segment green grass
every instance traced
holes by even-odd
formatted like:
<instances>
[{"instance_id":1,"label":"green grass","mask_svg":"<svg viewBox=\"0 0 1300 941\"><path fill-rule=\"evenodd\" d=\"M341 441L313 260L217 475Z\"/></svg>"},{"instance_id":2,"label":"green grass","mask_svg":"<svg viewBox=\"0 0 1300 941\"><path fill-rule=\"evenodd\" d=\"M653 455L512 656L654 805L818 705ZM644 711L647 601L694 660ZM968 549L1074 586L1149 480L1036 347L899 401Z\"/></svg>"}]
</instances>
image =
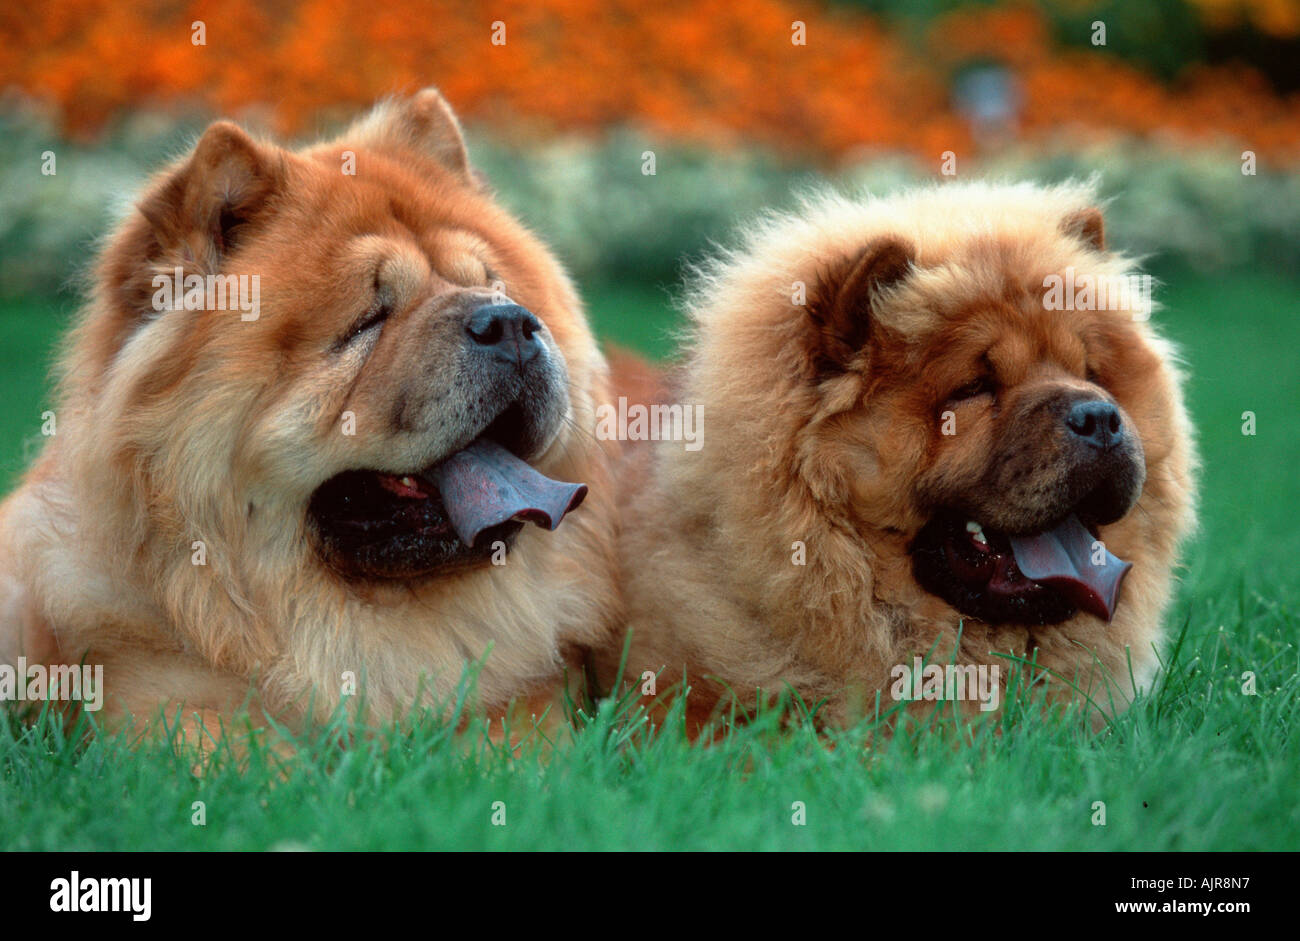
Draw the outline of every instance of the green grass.
<instances>
[{"instance_id":1,"label":"green grass","mask_svg":"<svg viewBox=\"0 0 1300 941\"><path fill-rule=\"evenodd\" d=\"M27 302L0 303L0 400L5 404L0 410L0 485L7 492L30 461L40 451L42 412L53 407L47 379L53 360L58 339L67 325L74 306L71 302Z\"/></svg>"},{"instance_id":2,"label":"green grass","mask_svg":"<svg viewBox=\"0 0 1300 941\"><path fill-rule=\"evenodd\" d=\"M311 735L287 769L255 752L244 771L221 757L202 779L191 774L191 761L159 745L131 751L119 739L56 735L47 719L32 727L0 721L0 847L15 849L257 849L295 847L330 849L705 849L989 849L1210 850L1300 848L1300 753L1292 731L1300 720L1296 560L1300 552L1296 467L1300 461L1300 384L1294 351L1300 336L1300 284L1259 275L1231 278L1179 277L1164 288L1161 321L1184 348L1191 366L1191 402L1204 456L1202 530L1189 551L1180 595L1170 617L1171 637L1186 629L1156 690L1107 730L1093 735L1075 721L1052 720L1012 699L997 726L963 730L948 722L867 748L862 728L841 734L832 750L803 728L777 734L766 719L736 731L714 747L691 746L673 731L648 735L634 708L609 704L554 747L513 757L423 715L342 751L328 734ZM41 304L0 308L4 409L0 416L0 470L20 465L24 439L39 438L39 412L49 404L39 378L59 319ZM588 292L593 319L602 335L659 356L669 351L666 294L658 288L597 287ZM1243 411L1257 413L1257 435L1241 435ZM1242 695L1242 673L1256 673L1258 696ZM1106 803L1107 826L1091 825L1095 801ZM195 800L205 802L206 827L191 824ZM791 824L793 802L806 806L806 827ZM505 802L506 826L491 825L496 801Z\"/></svg>"}]
</instances>

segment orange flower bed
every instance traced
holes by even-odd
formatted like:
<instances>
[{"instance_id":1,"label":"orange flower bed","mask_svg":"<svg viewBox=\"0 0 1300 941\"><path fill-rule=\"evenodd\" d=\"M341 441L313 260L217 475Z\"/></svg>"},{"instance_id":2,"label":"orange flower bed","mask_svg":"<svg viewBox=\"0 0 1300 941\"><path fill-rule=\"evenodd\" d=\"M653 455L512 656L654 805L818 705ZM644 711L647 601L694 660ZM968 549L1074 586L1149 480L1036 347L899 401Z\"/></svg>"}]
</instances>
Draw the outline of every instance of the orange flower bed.
<instances>
[{"instance_id":1,"label":"orange flower bed","mask_svg":"<svg viewBox=\"0 0 1300 941\"><path fill-rule=\"evenodd\" d=\"M996 59L1013 69L1021 89L1020 132L1033 137L1067 127L1089 132L1176 133L1195 139L1229 138L1275 162L1293 163L1300 151L1300 101L1279 99L1252 71L1198 72L1173 89L1107 55L1055 49L1041 15L1022 5L969 9L935 20L920 44L910 44L861 13L783 0L756 0L738 5L720 0L491 0L485 4L451 0L204 0L123 4L118 0L47 0L0 14L0 85L53 103L71 135L90 136L121 110L191 102L224 114L266 105L280 131L304 130L325 109L352 110L385 93L437 83L465 116L548 130L597 129L619 122L709 143L758 142L800 154L834 158L861 148L903 149L936 160L944 149L967 154L973 146L969 127L952 106L949 85L954 70L974 59ZM807 45L791 44L792 23L806 23ZM192 22L205 23L206 46L191 44ZM494 20L506 24L506 45L491 44Z\"/></svg>"}]
</instances>

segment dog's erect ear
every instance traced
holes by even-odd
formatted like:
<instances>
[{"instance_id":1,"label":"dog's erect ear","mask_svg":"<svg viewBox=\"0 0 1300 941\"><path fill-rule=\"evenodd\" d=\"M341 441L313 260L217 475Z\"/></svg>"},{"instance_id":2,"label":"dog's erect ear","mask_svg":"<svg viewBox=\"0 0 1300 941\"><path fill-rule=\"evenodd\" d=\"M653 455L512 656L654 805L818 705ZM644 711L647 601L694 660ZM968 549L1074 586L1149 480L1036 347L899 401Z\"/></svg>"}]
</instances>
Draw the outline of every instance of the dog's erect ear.
<instances>
[{"instance_id":1,"label":"dog's erect ear","mask_svg":"<svg viewBox=\"0 0 1300 941\"><path fill-rule=\"evenodd\" d=\"M477 185L478 181L471 169L461 126L450 105L437 89L429 87L409 97L390 99L380 103L348 132L347 137L358 137L377 149L405 149L428 155L454 174L472 185Z\"/></svg>"},{"instance_id":2,"label":"dog's erect ear","mask_svg":"<svg viewBox=\"0 0 1300 941\"><path fill-rule=\"evenodd\" d=\"M853 356L865 346L870 335L874 305L880 292L906 277L915 258L915 248L904 239L888 236L873 241L858 254L834 266L821 282L809 301L809 315L820 336L816 370L822 374L843 368Z\"/></svg>"},{"instance_id":3,"label":"dog's erect ear","mask_svg":"<svg viewBox=\"0 0 1300 941\"><path fill-rule=\"evenodd\" d=\"M235 124L220 120L206 129L189 158L175 172L141 201L138 208L148 221L156 244L149 260L167 262L174 251L176 261L193 262L208 273L214 273L239 242L243 232L263 215L273 193L283 184L285 171L282 155L273 147L261 145Z\"/></svg>"},{"instance_id":4,"label":"dog's erect ear","mask_svg":"<svg viewBox=\"0 0 1300 941\"><path fill-rule=\"evenodd\" d=\"M1064 233L1073 237L1078 238L1098 251L1105 251L1104 225L1101 211L1093 206L1072 213L1064 219L1060 227Z\"/></svg>"}]
</instances>

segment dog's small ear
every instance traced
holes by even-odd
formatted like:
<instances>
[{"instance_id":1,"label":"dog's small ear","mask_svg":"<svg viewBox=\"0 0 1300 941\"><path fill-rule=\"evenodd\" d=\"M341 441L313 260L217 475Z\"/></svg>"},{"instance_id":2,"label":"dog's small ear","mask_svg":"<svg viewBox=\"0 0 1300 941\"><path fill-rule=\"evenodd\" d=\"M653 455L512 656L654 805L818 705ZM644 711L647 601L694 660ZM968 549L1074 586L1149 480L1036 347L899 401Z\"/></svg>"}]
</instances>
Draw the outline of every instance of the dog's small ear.
<instances>
[{"instance_id":1,"label":"dog's small ear","mask_svg":"<svg viewBox=\"0 0 1300 941\"><path fill-rule=\"evenodd\" d=\"M835 265L823 279L809 301L809 315L818 334L816 371L823 375L843 368L866 344L871 332L874 306L881 291L900 282L907 276L916 256L915 247L909 242L896 236L885 236L871 242L857 254Z\"/></svg>"},{"instance_id":2,"label":"dog's small ear","mask_svg":"<svg viewBox=\"0 0 1300 941\"><path fill-rule=\"evenodd\" d=\"M1065 234L1079 239L1098 251L1105 251L1104 224L1101 211L1095 207L1089 207L1074 212L1067 216L1061 224L1061 229Z\"/></svg>"},{"instance_id":3,"label":"dog's small ear","mask_svg":"<svg viewBox=\"0 0 1300 941\"><path fill-rule=\"evenodd\" d=\"M406 149L427 155L466 183L478 187L478 179L471 168L461 126L451 106L436 88L428 87L409 97L389 99L379 104L344 136L358 137L377 149Z\"/></svg>"},{"instance_id":4,"label":"dog's small ear","mask_svg":"<svg viewBox=\"0 0 1300 941\"><path fill-rule=\"evenodd\" d=\"M271 196L283 185L285 173L283 157L274 147L261 145L235 124L222 120L209 126L188 158L169 176L142 199L137 208L147 221L155 244L147 261L165 261L174 252L178 260L194 262L207 273L215 273L240 241L242 233L266 212Z\"/></svg>"},{"instance_id":5,"label":"dog's small ear","mask_svg":"<svg viewBox=\"0 0 1300 941\"><path fill-rule=\"evenodd\" d=\"M152 307L155 277L179 267L188 275L216 274L250 231L272 212L273 196L285 183L287 171L283 152L272 145L259 144L233 122L218 121L209 126L189 155L155 181L137 203L136 212L115 238L115 248L104 252L103 280L113 288L130 322Z\"/></svg>"}]
</instances>

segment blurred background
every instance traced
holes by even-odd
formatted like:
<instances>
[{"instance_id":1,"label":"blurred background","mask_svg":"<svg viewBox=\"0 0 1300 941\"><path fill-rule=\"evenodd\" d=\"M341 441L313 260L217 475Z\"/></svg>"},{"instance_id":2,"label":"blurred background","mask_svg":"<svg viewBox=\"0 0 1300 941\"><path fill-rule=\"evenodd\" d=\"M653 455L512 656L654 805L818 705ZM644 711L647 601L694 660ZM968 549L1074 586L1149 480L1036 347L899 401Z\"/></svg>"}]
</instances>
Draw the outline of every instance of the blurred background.
<instances>
[{"instance_id":1,"label":"blurred background","mask_svg":"<svg viewBox=\"0 0 1300 941\"><path fill-rule=\"evenodd\" d=\"M51 404L45 377L56 340L79 301L78 286L99 235L126 206L144 175L185 148L210 119L222 115L294 140L330 132L384 94L438 84L466 122L471 154L509 206L545 237L579 279L600 336L659 358L670 354L680 267L763 207L789 207L800 189L823 183L878 192L943 177L944 158L959 178L1057 179L1095 175L1105 196L1111 244L1146 255L1160 281L1158 323L1183 346L1192 370L1191 398L1207 455L1207 518L1235 550L1253 544L1262 565L1297 529L1281 508L1296 505L1300 401L1295 351L1300 325L1300 0L862 0L858 2L673 0L384 0L215 0L123 3L119 0L46 0L0 12L0 391L0 482L11 483L39 442L39 414ZM1259 416L1256 436L1241 432L1247 410ZM46 152L57 155L56 173L42 173ZM655 175L643 174L646 150L655 154Z\"/></svg>"}]
</instances>

